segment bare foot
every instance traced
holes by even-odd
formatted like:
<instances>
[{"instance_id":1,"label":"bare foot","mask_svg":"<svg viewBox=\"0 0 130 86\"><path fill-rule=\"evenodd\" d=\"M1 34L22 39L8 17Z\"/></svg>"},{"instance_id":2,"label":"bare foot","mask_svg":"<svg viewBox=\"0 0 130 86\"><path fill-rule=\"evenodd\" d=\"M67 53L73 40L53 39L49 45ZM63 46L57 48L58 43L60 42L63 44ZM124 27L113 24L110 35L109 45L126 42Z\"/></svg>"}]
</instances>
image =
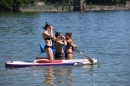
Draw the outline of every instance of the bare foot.
<instances>
[{"instance_id":1,"label":"bare foot","mask_svg":"<svg viewBox=\"0 0 130 86\"><path fill-rule=\"evenodd\" d=\"M37 63L38 62L36 58L33 63Z\"/></svg>"}]
</instances>

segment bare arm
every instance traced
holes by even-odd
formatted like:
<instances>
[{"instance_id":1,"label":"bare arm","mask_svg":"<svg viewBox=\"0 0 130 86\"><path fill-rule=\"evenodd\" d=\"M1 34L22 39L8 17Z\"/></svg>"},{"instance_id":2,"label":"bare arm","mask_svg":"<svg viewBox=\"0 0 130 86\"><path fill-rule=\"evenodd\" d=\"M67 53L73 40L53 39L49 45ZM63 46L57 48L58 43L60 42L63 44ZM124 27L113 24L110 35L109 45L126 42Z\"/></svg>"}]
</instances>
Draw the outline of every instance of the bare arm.
<instances>
[{"instance_id":1,"label":"bare arm","mask_svg":"<svg viewBox=\"0 0 130 86\"><path fill-rule=\"evenodd\" d=\"M46 37L51 38L53 39L54 37L49 34L45 32L44 31L43 35L44 38L48 38Z\"/></svg>"},{"instance_id":2,"label":"bare arm","mask_svg":"<svg viewBox=\"0 0 130 86\"><path fill-rule=\"evenodd\" d=\"M73 43L73 44L77 49L78 47L74 42L72 39Z\"/></svg>"},{"instance_id":3,"label":"bare arm","mask_svg":"<svg viewBox=\"0 0 130 86\"><path fill-rule=\"evenodd\" d=\"M53 38L53 28L54 27L50 26L51 28L50 34Z\"/></svg>"},{"instance_id":4,"label":"bare arm","mask_svg":"<svg viewBox=\"0 0 130 86\"><path fill-rule=\"evenodd\" d=\"M70 42L72 46L78 48L78 47L74 42L73 40Z\"/></svg>"},{"instance_id":5,"label":"bare arm","mask_svg":"<svg viewBox=\"0 0 130 86\"><path fill-rule=\"evenodd\" d=\"M74 42L73 40L73 46L77 48L79 47L74 43Z\"/></svg>"},{"instance_id":6,"label":"bare arm","mask_svg":"<svg viewBox=\"0 0 130 86\"><path fill-rule=\"evenodd\" d=\"M67 46L67 41L63 39L63 41L58 41L56 42L63 46Z\"/></svg>"}]
</instances>

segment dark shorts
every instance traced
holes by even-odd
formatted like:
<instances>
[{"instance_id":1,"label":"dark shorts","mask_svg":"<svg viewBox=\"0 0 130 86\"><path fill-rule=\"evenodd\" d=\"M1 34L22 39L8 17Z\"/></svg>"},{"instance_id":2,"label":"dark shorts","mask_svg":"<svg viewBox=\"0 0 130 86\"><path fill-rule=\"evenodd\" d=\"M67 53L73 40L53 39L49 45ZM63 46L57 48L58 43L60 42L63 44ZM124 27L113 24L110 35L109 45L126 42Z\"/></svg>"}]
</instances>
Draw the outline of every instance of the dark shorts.
<instances>
[{"instance_id":1,"label":"dark shorts","mask_svg":"<svg viewBox=\"0 0 130 86\"><path fill-rule=\"evenodd\" d=\"M55 59L63 59L63 53L57 52L55 54Z\"/></svg>"}]
</instances>

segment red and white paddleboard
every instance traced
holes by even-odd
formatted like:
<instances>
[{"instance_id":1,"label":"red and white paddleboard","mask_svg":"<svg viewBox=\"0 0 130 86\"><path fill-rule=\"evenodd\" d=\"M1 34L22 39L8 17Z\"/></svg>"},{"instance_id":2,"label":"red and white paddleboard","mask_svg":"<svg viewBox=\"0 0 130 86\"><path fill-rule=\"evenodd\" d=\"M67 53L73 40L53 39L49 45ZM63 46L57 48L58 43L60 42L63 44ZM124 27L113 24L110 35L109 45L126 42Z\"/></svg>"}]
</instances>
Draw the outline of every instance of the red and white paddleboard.
<instances>
[{"instance_id":1,"label":"red and white paddleboard","mask_svg":"<svg viewBox=\"0 0 130 86\"><path fill-rule=\"evenodd\" d=\"M5 66L8 67L24 67L37 66L61 66L74 65L91 65L92 63L91 63L86 59L74 59L72 60L54 60L50 63L34 63L31 61L11 61L5 62ZM93 64L95 64L97 63L97 59L95 58L91 58L93 59Z\"/></svg>"}]
</instances>

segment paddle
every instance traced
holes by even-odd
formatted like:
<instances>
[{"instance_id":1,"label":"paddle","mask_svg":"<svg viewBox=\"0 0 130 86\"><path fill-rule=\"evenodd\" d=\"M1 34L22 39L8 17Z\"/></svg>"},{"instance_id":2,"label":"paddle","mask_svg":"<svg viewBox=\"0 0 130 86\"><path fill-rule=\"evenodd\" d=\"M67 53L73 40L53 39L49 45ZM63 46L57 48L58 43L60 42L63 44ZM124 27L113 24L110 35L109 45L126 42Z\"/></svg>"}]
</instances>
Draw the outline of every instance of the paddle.
<instances>
[{"instance_id":1,"label":"paddle","mask_svg":"<svg viewBox=\"0 0 130 86\"><path fill-rule=\"evenodd\" d=\"M85 55L81 52L75 47L73 46L75 50L77 50L80 54L84 56L93 64L93 60L89 57ZM57 32L54 28L53 30L56 32ZM66 41L70 44L67 40ZM71 46L72 46L72 45L71 44Z\"/></svg>"}]
</instances>

